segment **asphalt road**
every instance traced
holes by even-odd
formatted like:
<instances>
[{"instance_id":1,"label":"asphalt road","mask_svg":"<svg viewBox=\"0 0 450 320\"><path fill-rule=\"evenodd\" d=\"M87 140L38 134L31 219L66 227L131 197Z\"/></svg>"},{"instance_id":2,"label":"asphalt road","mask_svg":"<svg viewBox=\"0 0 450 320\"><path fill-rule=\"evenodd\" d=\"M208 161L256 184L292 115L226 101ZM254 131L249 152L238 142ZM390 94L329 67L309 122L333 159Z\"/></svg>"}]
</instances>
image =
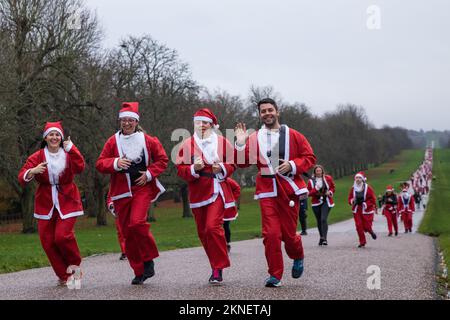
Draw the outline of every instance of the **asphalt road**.
<instances>
[{"instance_id":1,"label":"asphalt road","mask_svg":"<svg viewBox=\"0 0 450 320\"><path fill-rule=\"evenodd\" d=\"M194 248L163 252L155 262L156 277L146 281L145 285L136 287L130 285L133 275L127 261L119 261L117 253L85 258L82 265L84 273L81 290L70 290L66 287L57 287L55 276L51 268L34 269L16 273L0 275L0 299L12 300L23 299L107 299L114 300L138 299L161 300L184 299L198 300L214 299L221 300L260 299L404 299L437 299L434 276L437 259L436 249L432 238L416 233L404 234L402 223L400 228L401 232L398 237L387 237L387 229L384 216L376 215L373 228L378 234L378 239L374 241L369 237L367 248L357 249L358 242L353 220L346 221L330 226L328 247L319 247L317 230L311 229L308 236L303 237L305 253L305 272L301 279L291 279L290 272L293 263L285 255L285 272L282 288L264 288L264 281L267 276L267 268L261 239L232 243L231 257L232 267L224 271L224 285L212 288L208 283L210 273L209 264L202 248ZM380 287L368 289L367 281L374 273L367 273L369 266L376 266L380 272ZM414 232L424 214L421 210L414 215Z\"/></svg>"}]
</instances>

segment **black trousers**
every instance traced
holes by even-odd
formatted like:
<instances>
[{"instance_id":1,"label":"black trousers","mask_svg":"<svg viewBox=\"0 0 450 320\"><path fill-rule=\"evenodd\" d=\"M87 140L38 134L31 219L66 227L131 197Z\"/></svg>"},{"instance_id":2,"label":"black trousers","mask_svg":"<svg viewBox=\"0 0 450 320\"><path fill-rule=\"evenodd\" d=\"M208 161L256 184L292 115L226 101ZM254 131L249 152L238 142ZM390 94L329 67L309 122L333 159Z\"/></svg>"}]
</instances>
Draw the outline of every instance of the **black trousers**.
<instances>
[{"instance_id":1,"label":"black trousers","mask_svg":"<svg viewBox=\"0 0 450 320\"><path fill-rule=\"evenodd\" d=\"M329 203L325 202L324 203L318 206L314 206L312 207L317 221L318 231L319 229L320 238L325 240L327 239L328 227L328 223L327 221L329 213L331 209L328 205L328 204Z\"/></svg>"},{"instance_id":2,"label":"black trousers","mask_svg":"<svg viewBox=\"0 0 450 320\"><path fill-rule=\"evenodd\" d=\"M299 218L300 223L302 232L306 232L307 230L307 199L300 201Z\"/></svg>"},{"instance_id":3,"label":"black trousers","mask_svg":"<svg viewBox=\"0 0 450 320\"><path fill-rule=\"evenodd\" d=\"M230 221L224 221L223 227L225 232L225 234L226 242L229 243L231 242L231 236Z\"/></svg>"}]
</instances>

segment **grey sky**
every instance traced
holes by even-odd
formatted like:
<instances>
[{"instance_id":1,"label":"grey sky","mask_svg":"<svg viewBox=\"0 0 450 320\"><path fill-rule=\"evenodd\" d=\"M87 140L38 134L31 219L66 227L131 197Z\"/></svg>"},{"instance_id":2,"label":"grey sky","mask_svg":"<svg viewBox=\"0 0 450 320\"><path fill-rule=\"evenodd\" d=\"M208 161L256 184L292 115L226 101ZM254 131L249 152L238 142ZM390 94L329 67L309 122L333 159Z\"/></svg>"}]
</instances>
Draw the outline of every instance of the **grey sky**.
<instances>
[{"instance_id":1,"label":"grey sky","mask_svg":"<svg viewBox=\"0 0 450 320\"><path fill-rule=\"evenodd\" d=\"M126 35L141 35L146 33L179 52L181 59L189 63L195 80L210 89L224 89L230 93L246 97L251 85L272 85L285 101L306 103L313 113L319 115L335 109L336 105L349 102L365 107L370 120L378 127L385 124L413 129L450 129L450 0L388 0L384 1L348 0L281 0L277 1L255 0L86 0L87 5L96 10L106 35L105 45L112 48ZM381 29L371 31L367 26L367 20L375 16L367 13L367 8L372 5L378 6L381 14Z\"/></svg>"}]
</instances>

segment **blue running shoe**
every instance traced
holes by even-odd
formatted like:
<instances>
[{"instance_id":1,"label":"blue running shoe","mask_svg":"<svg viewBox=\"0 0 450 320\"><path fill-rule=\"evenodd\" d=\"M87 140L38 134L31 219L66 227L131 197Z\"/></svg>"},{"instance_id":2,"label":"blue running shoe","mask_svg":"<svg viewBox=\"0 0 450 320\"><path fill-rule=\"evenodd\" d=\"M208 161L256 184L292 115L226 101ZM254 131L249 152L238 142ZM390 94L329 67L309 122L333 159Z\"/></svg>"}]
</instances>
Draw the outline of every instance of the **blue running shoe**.
<instances>
[{"instance_id":1,"label":"blue running shoe","mask_svg":"<svg viewBox=\"0 0 450 320\"><path fill-rule=\"evenodd\" d=\"M275 276L271 276L267 279L266 280L265 287L280 287L281 285L281 281L274 277Z\"/></svg>"},{"instance_id":2,"label":"blue running shoe","mask_svg":"<svg viewBox=\"0 0 450 320\"><path fill-rule=\"evenodd\" d=\"M292 270L292 277L295 279L297 279L301 277L303 273L304 269L303 259L295 259L294 262Z\"/></svg>"}]
</instances>

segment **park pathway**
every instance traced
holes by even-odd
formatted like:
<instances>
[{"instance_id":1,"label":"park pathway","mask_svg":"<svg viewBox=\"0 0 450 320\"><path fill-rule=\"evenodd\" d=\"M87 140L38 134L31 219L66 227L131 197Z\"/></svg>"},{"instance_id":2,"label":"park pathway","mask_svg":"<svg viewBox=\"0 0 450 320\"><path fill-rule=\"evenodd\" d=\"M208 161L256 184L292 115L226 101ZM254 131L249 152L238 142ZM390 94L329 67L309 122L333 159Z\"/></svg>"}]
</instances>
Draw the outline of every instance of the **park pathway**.
<instances>
[{"instance_id":1,"label":"park pathway","mask_svg":"<svg viewBox=\"0 0 450 320\"><path fill-rule=\"evenodd\" d=\"M387 229L384 215L375 215L374 228L378 235L378 239L374 241L369 237L367 248L357 249L358 242L353 220L344 221L330 226L328 247L319 247L317 229L311 229L308 236L303 237L305 252L305 272L301 279L291 279L290 273L292 262L285 255L285 273L282 287L273 289L263 287L267 272L262 239L257 239L232 243L231 257L232 267L224 271L224 284L219 287L210 287L207 282L210 274L209 264L202 248L193 248L162 252L155 264L156 276L146 281L145 286L130 286L132 275L127 261L119 261L117 253L86 258L83 262L84 277L81 290L70 290L64 287L57 287L55 276L50 268L35 269L9 274L0 275L0 299L112 299L160 299L164 300L181 299L215 299L219 300L254 299L401 299L409 300L418 299L437 299L435 284L436 247L432 238L415 232L423 216L423 211L419 210L414 216L414 234L404 234L402 223L400 228L401 232L398 237L387 237ZM367 271L370 266L379 266L381 273L381 289L368 289L367 280L371 275Z\"/></svg>"}]
</instances>

